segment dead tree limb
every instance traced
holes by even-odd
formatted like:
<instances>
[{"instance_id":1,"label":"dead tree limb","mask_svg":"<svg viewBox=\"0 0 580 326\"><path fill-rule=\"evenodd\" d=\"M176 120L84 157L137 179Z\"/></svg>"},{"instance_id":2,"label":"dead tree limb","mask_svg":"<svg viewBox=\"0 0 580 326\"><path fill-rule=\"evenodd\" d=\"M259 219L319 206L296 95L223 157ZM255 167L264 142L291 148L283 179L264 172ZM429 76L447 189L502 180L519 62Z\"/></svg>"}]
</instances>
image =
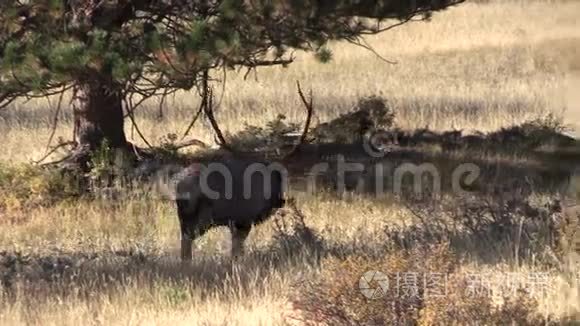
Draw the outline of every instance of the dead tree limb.
<instances>
[{"instance_id":1,"label":"dead tree limb","mask_svg":"<svg viewBox=\"0 0 580 326\"><path fill-rule=\"evenodd\" d=\"M132 99L131 98L127 99L125 97L124 101L126 105L128 116L129 117L133 127L134 127L140 137L149 148L150 148L154 147L149 143L140 130L134 118L134 114L133 113L135 108L132 103ZM142 103L141 101L139 104Z\"/></svg>"},{"instance_id":2,"label":"dead tree limb","mask_svg":"<svg viewBox=\"0 0 580 326\"><path fill-rule=\"evenodd\" d=\"M165 103L165 100L169 92L169 89L165 89L162 95L161 96L158 109L158 116L157 118L161 120L164 116L163 108Z\"/></svg>"},{"instance_id":3,"label":"dead tree limb","mask_svg":"<svg viewBox=\"0 0 580 326\"><path fill-rule=\"evenodd\" d=\"M373 54L380 60L386 63L395 65L399 62L389 60L384 57L380 54L363 38L357 38L355 39L347 39L348 42L354 45L362 48L369 51Z\"/></svg>"},{"instance_id":4,"label":"dead tree limb","mask_svg":"<svg viewBox=\"0 0 580 326\"><path fill-rule=\"evenodd\" d=\"M127 107L127 112L125 113L124 118L126 118L130 116L128 115L134 114L135 110L142 105L145 101L154 96L155 95L145 94L138 94L143 96L142 97L139 101L134 104L133 103L131 108ZM135 93L132 93L130 96L132 97ZM131 98L131 102L132 104L132 100Z\"/></svg>"},{"instance_id":5,"label":"dead tree limb","mask_svg":"<svg viewBox=\"0 0 580 326\"><path fill-rule=\"evenodd\" d=\"M207 89L206 97L207 95L206 104L204 107L205 113L214 131L216 136L219 143L219 146L233 153L237 153L237 151L233 150L226 140L216 120L214 115L213 104L213 93L211 89Z\"/></svg>"},{"instance_id":6,"label":"dead tree limb","mask_svg":"<svg viewBox=\"0 0 580 326\"><path fill-rule=\"evenodd\" d=\"M71 152L62 158L55 161L50 162L41 164L42 167L45 167L54 166L69 160L74 157L73 152Z\"/></svg>"},{"instance_id":7,"label":"dead tree limb","mask_svg":"<svg viewBox=\"0 0 580 326\"><path fill-rule=\"evenodd\" d=\"M51 144L55 134L59 120L59 115L61 111L62 107L62 102L64 95L65 91L65 87L63 85L63 89L59 96L59 97L53 120L51 132L47 143L46 149L47 153L50 149ZM50 101L47 96L47 101L48 101L50 106L51 106Z\"/></svg>"},{"instance_id":8,"label":"dead tree limb","mask_svg":"<svg viewBox=\"0 0 580 326\"><path fill-rule=\"evenodd\" d=\"M213 129L218 140L219 146L228 151L232 153L240 153L232 148L228 143L225 138L216 120L214 115L213 98L213 93L212 89L208 86L208 72L207 70L203 72L202 87L202 99L204 111Z\"/></svg>"},{"instance_id":9,"label":"dead tree limb","mask_svg":"<svg viewBox=\"0 0 580 326\"><path fill-rule=\"evenodd\" d=\"M33 164L39 164L45 160L49 157L59 149L66 146L75 146L77 142L73 141L67 141L54 146L47 151L43 157L35 161L32 161ZM45 165L49 165L59 163L67 159L68 157L69 156L65 156L64 158L60 160L55 163L53 162L42 164L43 166Z\"/></svg>"},{"instance_id":10,"label":"dead tree limb","mask_svg":"<svg viewBox=\"0 0 580 326\"><path fill-rule=\"evenodd\" d=\"M184 140L192 129L195 124L201 115L202 112L204 111L205 103L206 98L202 96L202 97L199 108L198 108L197 112L192 120L186 129L182 136L182 140Z\"/></svg>"}]
</instances>

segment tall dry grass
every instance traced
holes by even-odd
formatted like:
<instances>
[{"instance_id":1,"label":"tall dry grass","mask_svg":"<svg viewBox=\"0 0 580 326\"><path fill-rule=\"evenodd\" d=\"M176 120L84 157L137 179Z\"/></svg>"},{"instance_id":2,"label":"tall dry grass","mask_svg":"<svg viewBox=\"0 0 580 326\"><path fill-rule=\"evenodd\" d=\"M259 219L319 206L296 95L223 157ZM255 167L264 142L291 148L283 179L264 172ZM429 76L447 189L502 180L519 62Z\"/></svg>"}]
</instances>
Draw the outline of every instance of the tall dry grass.
<instances>
[{"instance_id":1,"label":"tall dry grass","mask_svg":"<svg viewBox=\"0 0 580 326\"><path fill-rule=\"evenodd\" d=\"M285 324L295 312L289 303L301 281L313 280L333 272L343 258L382 254L386 227L411 227L419 222L412 211L391 198L377 200L360 196L341 201L330 195L304 196L297 194L299 206L316 241L304 243L304 234L296 240L298 229L291 228L283 234L273 220L256 228L248 240L249 254L238 262L232 264L227 255L230 245L227 230L217 229L197 241L194 263L184 266L177 261L178 227L173 203L164 201L147 201L137 198L114 202L72 201L49 207L14 209L9 216L0 216L0 283L5 290L0 297L0 325L40 324L45 325L108 324L139 325L182 324L219 325L264 325ZM264 68L244 79L244 72L228 72L223 99L219 85L217 95L221 100L217 115L224 128L232 132L243 128L244 123L260 125L282 112L295 121L303 120L303 111L294 86L296 80L313 90L318 119L324 121L346 111L362 96L381 95L388 99L397 113L397 125L403 128L429 127L438 130L460 129L488 131L553 112L572 125L580 123L580 100L575 91L580 73L580 3L572 1L490 1L465 4L435 16L432 22L410 24L386 34L368 39L378 53L398 64L387 64L365 50L346 44L332 44L334 58L330 64L319 64L308 54L299 54L296 62L288 68ZM45 101L36 100L21 103L0 114L0 162L14 164L43 156L51 128L53 108ZM139 112L137 120L146 137L154 143L168 133L183 132L199 101L193 94L179 94L169 100L162 120L157 120L157 102L151 101ZM569 283L569 277L554 268L549 280L552 287L549 295L541 298L537 311L543 315L579 317L578 283ZM476 257L465 257L458 268L464 272L487 272L494 275L510 272L528 275L539 267L533 260L497 265L482 264ZM69 138L72 131L70 111L66 108L61 114L57 137ZM206 125L197 125L191 135L211 143L213 138ZM126 126L127 135L139 144L143 142ZM381 268L380 261L369 260L368 264Z\"/></svg>"},{"instance_id":2,"label":"tall dry grass","mask_svg":"<svg viewBox=\"0 0 580 326\"><path fill-rule=\"evenodd\" d=\"M245 123L260 125L282 113L297 121L303 121L304 114L294 83L299 79L305 88L313 88L318 119L323 121L350 109L361 96L382 95L390 100L398 115L397 124L404 128L428 127L438 130L458 129L488 131L550 112L564 115L570 124L578 123L578 100L574 91L580 69L580 35L577 15L580 5L576 2L544 2L497 1L485 4L467 3L435 16L432 22L409 24L386 34L367 39L380 55L398 63L394 65L383 62L370 52L350 44L332 44L334 59L330 64L320 64L309 54L298 54L296 62L287 68L277 67L260 69L244 78L245 71L227 73L225 93L221 95L221 85L216 85L216 95L221 99L218 118L225 129L233 132L242 128ZM0 158L7 161L24 161L41 156L52 125L51 108L44 99L19 104L0 115L0 131L3 136L3 149ZM137 114L139 124L147 139L155 143L167 133L183 133L195 111L199 100L194 94L178 94L167 102L164 120L156 120L158 101L152 100ZM69 139L71 132L71 112L65 108L57 135ZM211 143L213 139L207 126L198 126L192 134ZM142 144L137 134L126 126L129 137ZM220 80L224 77L218 72L213 76Z\"/></svg>"}]
</instances>

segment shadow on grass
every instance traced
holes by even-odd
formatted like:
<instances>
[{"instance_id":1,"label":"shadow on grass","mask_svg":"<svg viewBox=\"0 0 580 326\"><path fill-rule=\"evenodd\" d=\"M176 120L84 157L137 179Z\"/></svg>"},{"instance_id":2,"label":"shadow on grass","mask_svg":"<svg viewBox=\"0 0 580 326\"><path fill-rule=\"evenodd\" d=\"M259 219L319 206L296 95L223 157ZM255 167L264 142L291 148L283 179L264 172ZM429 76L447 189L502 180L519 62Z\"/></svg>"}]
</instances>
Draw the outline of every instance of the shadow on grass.
<instances>
[{"instance_id":1,"label":"shadow on grass","mask_svg":"<svg viewBox=\"0 0 580 326\"><path fill-rule=\"evenodd\" d=\"M360 237L346 241L324 238L308 227L301 215L284 216L276 222L274 236L267 245L250 249L240 260L232 261L229 256L197 254L191 263L182 263L176 256L144 251L123 251L94 253L74 252L56 252L52 255L26 254L15 252L0 252L0 305L16 303L34 306L55 298L89 301L101 296L114 295L129 289L137 289L144 294L145 299L155 303L159 295L167 296L167 300L187 300L180 297L212 298L228 301L265 293L279 280L286 282L299 282L304 277L313 277L323 258L346 259L353 256L380 257L389 252L408 252L439 243L447 243L459 256L487 264L514 262L514 249L522 260L536 259L539 263L544 258L545 248L553 249L559 231L553 229L559 222L558 205L531 206L525 199L516 203L502 202L491 204L476 199L477 206L462 205L455 216L447 210L439 211L432 201L424 206L416 205L418 218L422 222L404 229L389 228L372 236L362 231ZM526 217L522 226L518 225L519 217ZM447 202L446 209L454 210Z\"/></svg>"},{"instance_id":2,"label":"shadow on grass","mask_svg":"<svg viewBox=\"0 0 580 326\"><path fill-rule=\"evenodd\" d=\"M209 296L223 300L230 300L259 293L267 289L270 280L280 275L295 275L300 271L306 271L316 267L324 250L323 242L308 228L300 230L292 228L291 234L277 234L268 246L249 249L245 256L233 261L229 256L197 254L192 262L181 262L177 256L141 251L124 251L95 253L75 252L56 252L52 254L42 254L15 252L0 252L0 306L17 302L32 305L55 298L73 298L90 301L96 296L117 293L125 288L137 288L147 294L156 293L159 289L172 288L182 291L189 291L202 298Z\"/></svg>"},{"instance_id":3,"label":"shadow on grass","mask_svg":"<svg viewBox=\"0 0 580 326\"><path fill-rule=\"evenodd\" d=\"M307 152L300 162L290 164L292 186L295 191L312 191L312 186L339 191L339 183L344 182L344 190L379 197L393 193L404 197L417 194L414 188L416 181L420 187L419 193L428 195L439 194L463 195L465 191L473 193L491 193L521 191L545 194L565 194L573 191L574 187L578 187L576 178L580 175L580 147L554 152L537 152L514 156L499 154L467 151L459 152L451 152L433 151L415 148L402 148L391 152L381 159L369 159L359 145L332 145L317 146L316 152L325 151L323 158ZM336 156L350 152L351 156L345 156L344 162L361 164L363 171L344 171L344 181L340 181ZM460 169L477 170L477 178L471 182L466 181L467 172L460 173ZM321 172L312 173L313 167L321 163L328 163L328 168ZM436 180L441 184L437 190Z\"/></svg>"}]
</instances>

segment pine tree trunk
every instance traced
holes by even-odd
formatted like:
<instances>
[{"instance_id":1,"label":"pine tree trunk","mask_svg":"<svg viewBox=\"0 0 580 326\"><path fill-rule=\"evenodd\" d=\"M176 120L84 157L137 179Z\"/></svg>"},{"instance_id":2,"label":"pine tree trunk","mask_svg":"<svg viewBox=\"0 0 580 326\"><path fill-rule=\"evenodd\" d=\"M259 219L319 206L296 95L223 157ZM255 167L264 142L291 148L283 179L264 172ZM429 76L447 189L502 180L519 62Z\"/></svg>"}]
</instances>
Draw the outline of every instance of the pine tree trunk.
<instances>
[{"instance_id":1,"label":"pine tree trunk","mask_svg":"<svg viewBox=\"0 0 580 326\"><path fill-rule=\"evenodd\" d=\"M124 131L123 98L120 88L109 78L88 78L82 81L78 81L75 90L73 100L74 126L74 136L77 146L73 153L64 163L64 167L87 172L93 168L90 162L93 153L102 148L104 141L114 155L111 159L113 164L121 166L133 165L135 157L135 149L131 149L128 145Z\"/></svg>"},{"instance_id":2,"label":"pine tree trunk","mask_svg":"<svg viewBox=\"0 0 580 326\"><path fill-rule=\"evenodd\" d=\"M122 95L114 83L105 81L101 78L95 78L87 81L80 82L77 86L75 94L73 108L74 112L75 134L75 140L79 146L79 149L93 151L101 146L102 143L106 140L109 147L114 148L123 148L127 147L127 143L124 131L124 121L122 105L123 101Z\"/></svg>"}]
</instances>

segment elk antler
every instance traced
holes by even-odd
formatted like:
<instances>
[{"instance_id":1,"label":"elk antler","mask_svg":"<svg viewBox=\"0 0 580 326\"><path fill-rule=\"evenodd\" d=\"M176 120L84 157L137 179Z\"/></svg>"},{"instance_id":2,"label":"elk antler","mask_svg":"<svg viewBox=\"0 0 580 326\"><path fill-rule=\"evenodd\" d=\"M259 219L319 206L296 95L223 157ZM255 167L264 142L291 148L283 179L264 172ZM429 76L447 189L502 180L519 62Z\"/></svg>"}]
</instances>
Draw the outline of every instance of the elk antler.
<instances>
[{"instance_id":1,"label":"elk antler","mask_svg":"<svg viewBox=\"0 0 580 326\"><path fill-rule=\"evenodd\" d=\"M301 88L300 82L296 81L298 93L302 102L306 108L307 114L303 131L299 140L299 142L295 144L289 153L285 155L284 159L288 158L294 155L298 151L300 146L305 142L307 135L309 131L313 113L314 110L313 105L313 99L312 90L310 90L309 95L309 100L307 100Z\"/></svg>"}]
</instances>

